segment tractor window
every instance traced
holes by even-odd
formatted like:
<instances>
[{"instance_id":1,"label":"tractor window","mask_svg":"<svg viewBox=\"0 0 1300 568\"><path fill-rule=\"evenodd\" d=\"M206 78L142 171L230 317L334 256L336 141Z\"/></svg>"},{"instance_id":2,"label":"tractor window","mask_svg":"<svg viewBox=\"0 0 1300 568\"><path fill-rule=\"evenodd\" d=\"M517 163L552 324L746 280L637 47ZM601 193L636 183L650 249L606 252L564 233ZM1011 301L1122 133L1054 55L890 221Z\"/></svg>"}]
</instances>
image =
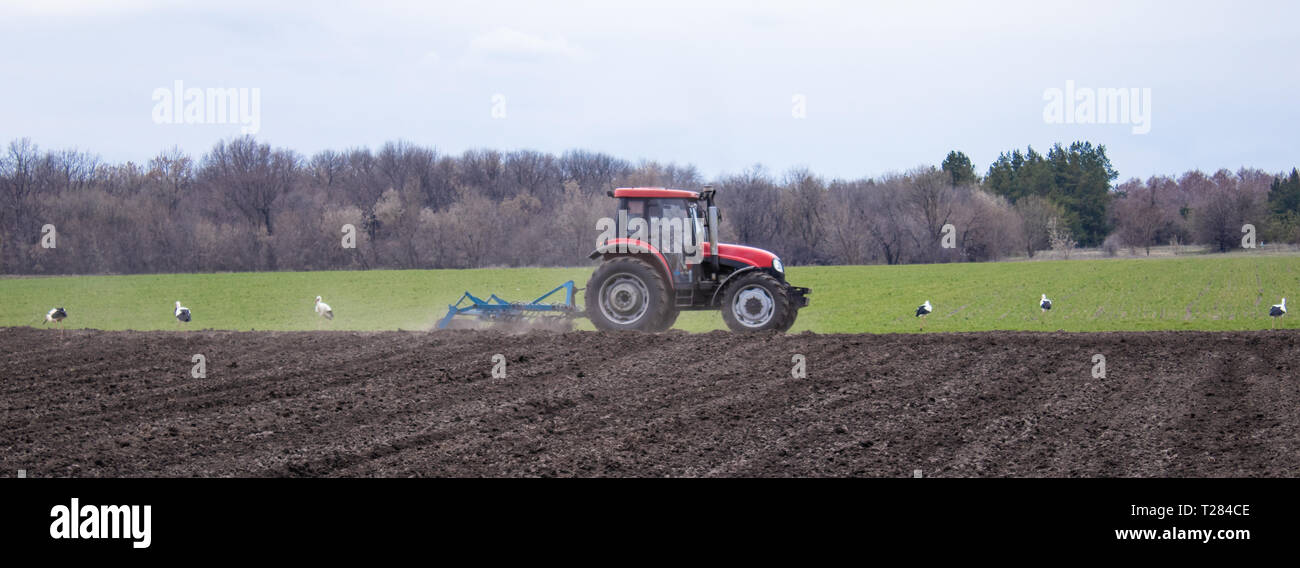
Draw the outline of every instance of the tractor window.
<instances>
[{"instance_id":1,"label":"tractor window","mask_svg":"<svg viewBox=\"0 0 1300 568\"><path fill-rule=\"evenodd\" d=\"M645 237L657 243L660 249L666 252L682 252L684 248L700 243L704 235L704 224L694 203L689 203L682 199L625 199L621 206L626 212L628 221L639 218L645 220ZM653 235L649 234L652 228L658 230L659 234Z\"/></svg>"},{"instance_id":2,"label":"tractor window","mask_svg":"<svg viewBox=\"0 0 1300 568\"><path fill-rule=\"evenodd\" d=\"M673 200L663 199L661 200L654 200L658 203L652 204L651 214L658 217L662 220L675 218L684 220L687 216L686 210L680 200Z\"/></svg>"},{"instance_id":3,"label":"tractor window","mask_svg":"<svg viewBox=\"0 0 1300 568\"><path fill-rule=\"evenodd\" d=\"M689 209L692 232L692 245L696 246L708 240L706 235L705 224L699 213L699 208L693 204Z\"/></svg>"},{"instance_id":4,"label":"tractor window","mask_svg":"<svg viewBox=\"0 0 1300 568\"><path fill-rule=\"evenodd\" d=\"M620 204L620 209L626 212L626 218L629 223L633 219L639 218L646 219L646 201L643 199L623 199ZM630 236L629 227L615 227L621 236Z\"/></svg>"},{"instance_id":5,"label":"tractor window","mask_svg":"<svg viewBox=\"0 0 1300 568\"><path fill-rule=\"evenodd\" d=\"M626 208L628 211L628 218L645 217L645 200L628 200L626 204Z\"/></svg>"},{"instance_id":6,"label":"tractor window","mask_svg":"<svg viewBox=\"0 0 1300 568\"><path fill-rule=\"evenodd\" d=\"M651 204L651 215L656 218L659 234L655 235L660 249L666 252L681 253L689 241L690 224L689 215L684 201L680 199L660 199Z\"/></svg>"}]
</instances>

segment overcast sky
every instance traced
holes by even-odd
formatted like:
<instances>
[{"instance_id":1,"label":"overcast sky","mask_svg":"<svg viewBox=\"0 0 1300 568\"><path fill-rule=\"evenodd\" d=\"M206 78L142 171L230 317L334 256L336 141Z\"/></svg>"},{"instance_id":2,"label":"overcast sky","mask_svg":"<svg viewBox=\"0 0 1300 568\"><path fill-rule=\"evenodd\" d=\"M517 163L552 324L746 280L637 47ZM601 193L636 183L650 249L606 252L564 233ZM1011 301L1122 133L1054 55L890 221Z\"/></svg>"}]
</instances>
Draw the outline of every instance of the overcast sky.
<instances>
[{"instance_id":1,"label":"overcast sky","mask_svg":"<svg viewBox=\"0 0 1300 568\"><path fill-rule=\"evenodd\" d=\"M260 94L259 139L309 155L321 149L379 145L400 138L453 153L480 147L558 152L580 147L626 158L695 164L709 178L760 163L775 174L800 165L828 177L857 178L939 163L952 148L967 152L982 175L999 152L1031 145L1044 151L1055 141L1087 140L1105 145L1121 178L1254 166L1273 172L1300 165L1300 3L1288 2L817 2L608 1L590 2L280 2L0 1L0 140L29 137L44 148L77 147L116 161L144 161L173 144L199 156L221 139L239 135L241 124L157 123L156 89L256 88ZM1081 89L1134 89L1151 106L1145 135L1132 116L1106 124L1065 124L1044 119L1052 88L1066 93L1067 81Z\"/></svg>"}]
</instances>

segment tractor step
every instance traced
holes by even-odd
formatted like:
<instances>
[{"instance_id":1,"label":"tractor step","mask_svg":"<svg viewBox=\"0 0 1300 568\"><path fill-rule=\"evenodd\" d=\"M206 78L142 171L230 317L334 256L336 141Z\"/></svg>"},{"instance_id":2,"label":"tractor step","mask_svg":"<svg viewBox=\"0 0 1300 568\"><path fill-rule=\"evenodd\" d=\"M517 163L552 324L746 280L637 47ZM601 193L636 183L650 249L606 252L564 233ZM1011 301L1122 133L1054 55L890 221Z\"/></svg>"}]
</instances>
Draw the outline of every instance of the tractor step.
<instances>
[{"instance_id":1,"label":"tractor step","mask_svg":"<svg viewBox=\"0 0 1300 568\"><path fill-rule=\"evenodd\" d=\"M679 308L684 307L689 307L694 305L695 295L695 289L690 287L681 288L679 287L674 289L675 297L675 306Z\"/></svg>"}]
</instances>

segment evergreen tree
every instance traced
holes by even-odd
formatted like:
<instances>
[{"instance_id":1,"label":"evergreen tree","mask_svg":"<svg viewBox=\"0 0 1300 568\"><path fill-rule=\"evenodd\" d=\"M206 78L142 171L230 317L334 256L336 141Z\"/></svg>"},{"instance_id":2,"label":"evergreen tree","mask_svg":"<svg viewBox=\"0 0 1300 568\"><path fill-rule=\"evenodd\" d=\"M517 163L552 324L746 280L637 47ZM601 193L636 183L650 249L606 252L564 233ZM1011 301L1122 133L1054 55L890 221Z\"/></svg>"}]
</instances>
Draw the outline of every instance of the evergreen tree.
<instances>
[{"instance_id":1,"label":"evergreen tree","mask_svg":"<svg viewBox=\"0 0 1300 568\"><path fill-rule=\"evenodd\" d=\"M1268 198L1270 208L1275 215L1283 215L1289 212L1300 213L1300 172L1295 167L1286 179L1279 176L1274 179L1271 185Z\"/></svg>"},{"instance_id":2,"label":"evergreen tree","mask_svg":"<svg viewBox=\"0 0 1300 568\"><path fill-rule=\"evenodd\" d=\"M970 159L964 153L957 151L951 151L942 163L942 169L948 177L950 184L954 187L967 184L975 184L979 182L974 166Z\"/></svg>"},{"instance_id":3,"label":"evergreen tree","mask_svg":"<svg viewBox=\"0 0 1300 568\"><path fill-rule=\"evenodd\" d=\"M1275 177L1271 184L1268 196L1268 204L1271 214L1269 226L1266 233L1268 239L1294 243L1300 242L1300 172L1295 167L1286 178L1281 176Z\"/></svg>"},{"instance_id":4,"label":"evergreen tree","mask_svg":"<svg viewBox=\"0 0 1300 568\"><path fill-rule=\"evenodd\" d=\"M985 183L989 190L1014 202L1028 196L1039 196L1061 206L1065 212L1062 222L1078 239L1081 246L1098 246L1110 231L1106 213L1111 198L1110 184L1119 174L1112 168L1103 146L1094 146L1088 142L1074 142L1067 148L1058 143L1044 156L1030 147L1023 154L1018 150L1002 154L990 167Z\"/></svg>"}]
</instances>

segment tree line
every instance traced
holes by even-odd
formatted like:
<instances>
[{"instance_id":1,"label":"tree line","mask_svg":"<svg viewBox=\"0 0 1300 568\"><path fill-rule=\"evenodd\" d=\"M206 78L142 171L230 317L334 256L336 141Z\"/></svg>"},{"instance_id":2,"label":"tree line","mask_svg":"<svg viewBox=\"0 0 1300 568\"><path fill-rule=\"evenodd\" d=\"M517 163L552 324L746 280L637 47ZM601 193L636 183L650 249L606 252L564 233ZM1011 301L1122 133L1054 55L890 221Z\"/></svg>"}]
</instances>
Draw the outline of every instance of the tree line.
<instances>
[{"instance_id":1,"label":"tree line","mask_svg":"<svg viewBox=\"0 0 1300 568\"><path fill-rule=\"evenodd\" d=\"M510 152L482 149L452 155L401 140L380 147L322 151L310 157L248 137L220 141L198 158L172 147L144 163L107 163L93 153L76 150L43 150L27 138L11 141L0 156L0 271L7 274L71 274L583 265L595 244L598 219L614 214L606 192L615 187L652 186L698 189L713 184L723 211L722 238L774 250L790 264L890 264L995 260L1087 245L1147 252L1158 243L1204 243L1226 251L1238 245L1243 223L1255 223L1263 239L1300 243L1300 174L1273 174L1247 169L1120 182L1102 147L1085 142L1054 146L1044 155L1031 148L1003 153L982 176L965 154L954 150L939 164L871 178L829 180L801 167L776 175L759 166L708 181L691 165L630 160L578 149L557 155L527 150ZM353 227L355 248L344 246L344 226Z\"/></svg>"}]
</instances>

